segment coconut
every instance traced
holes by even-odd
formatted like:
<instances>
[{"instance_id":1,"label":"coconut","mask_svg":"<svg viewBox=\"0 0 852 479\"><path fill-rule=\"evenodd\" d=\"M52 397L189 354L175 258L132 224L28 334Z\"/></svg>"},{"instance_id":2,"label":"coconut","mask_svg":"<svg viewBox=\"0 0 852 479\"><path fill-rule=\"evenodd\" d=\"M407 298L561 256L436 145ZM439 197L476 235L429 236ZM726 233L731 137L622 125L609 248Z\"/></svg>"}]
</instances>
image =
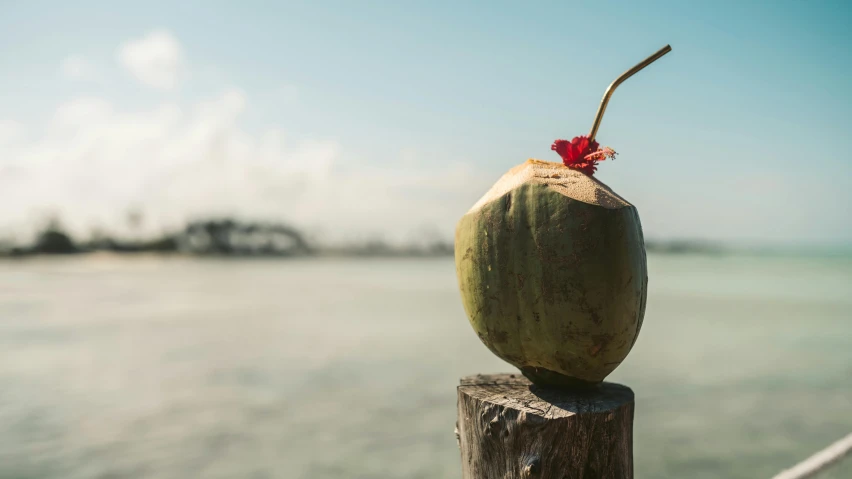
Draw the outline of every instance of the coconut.
<instances>
[{"instance_id":1,"label":"coconut","mask_svg":"<svg viewBox=\"0 0 852 479\"><path fill-rule=\"evenodd\" d=\"M529 160L508 171L458 222L455 237L455 258L457 275L464 307L472 327L481 340L494 354L518 368L534 383L563 386L583 387L599 383L621 363L634 345L642 325L647 297L647 268L642 229L636 208L594 177L558 163Z\"/></svg>"}]
</instances>

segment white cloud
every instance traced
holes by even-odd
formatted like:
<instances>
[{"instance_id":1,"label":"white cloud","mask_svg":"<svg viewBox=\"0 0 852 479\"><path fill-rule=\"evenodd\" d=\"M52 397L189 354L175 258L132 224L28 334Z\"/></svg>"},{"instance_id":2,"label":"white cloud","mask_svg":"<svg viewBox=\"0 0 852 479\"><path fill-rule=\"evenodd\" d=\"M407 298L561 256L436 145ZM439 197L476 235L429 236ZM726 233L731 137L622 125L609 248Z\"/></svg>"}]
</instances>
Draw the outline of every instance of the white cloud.
<instances>
[{"instance_id":1,"label":"white cloud","mask_svg":"<svg viewBox=\"0 0 852 479\"><path fill-rule=\"evenodd\" d=\"M118 52L118 62L140 82L153 88L169 90L176 87L184 73L184 55L181 45L173 35L167 31L159 30L150 33L140 38L129 41L119 47Z\"/></svg>"},{"instance_id":2,"label":"white cloud","mask_svg":"<svg viewBox=\"0 0 852 479\"><path fill-rule=\"evenodd\" d=\"M0 119L0 147L12 143L21 139L24 133L24 128L22 124L9 120L4 120Z\"/></svg>"},{"instance_id":3,"label":"white cloud","mask_svg":"<svg viewBox=\"0 0 852 479\"><path fill-rule=\"evenodd\" d=\"M86 235L96 228L122 233L127 211L141 209L146 219L144 224L150 233L181 226L188 219L221 215L288 222L331 241L380 236L388 240L409 240L416 231L451 239L455 222L496 179L481 176L461 166L436 167L432 162L418 161L418 151L400 151L396 158L370 158L370 163L332 139L293 137L279 127L245 129L240 116L252 107L249 95L234 86L195 104L164 103L129 112L106 98L95 96L77 97L59 104L42 128L30 128L26 137L20 123L0 122L0 190L9 201L0 202L0 231L32 232L50 215L58 215L75 235ZM181 46L168 32L158 31L119 47L119 62L142 83L157 88L175 88L184 70ZM63 62L62 73L70 78L81 78L93 71L85 60L74 55ZM295 87L287 85L275 94L290 99L296 95ZM264 106L270 99L261 97L259 103Z\"/></svg>"},{"instance_id":4,"label":"white cloud","mask_svg":"<svg viewBox=\"0 0 852 479\"><path fill-rule=\"evenodd\" d=\"M79 55L70 55L62 60L59 70L62 77L71 80L93 80L97 78L97 73L95 68L83 57Z\"/></svg>"},{"instance_id":5,"label":"white cloud","mask_svg":"<svg viewBox=\"0 0 852 479\"><path fill-rule=\"evenodd\" d=\"M112 107L109 102L103 99L95 97L81 97L59 105L55 111L50 126L58 129L70 128L72 129L78 127L83 128L108 121L112 115Z\"/></svg>"},{"instance_id":6,"label":"white cloud","mask_svg":"<svg viewBox=\"0 0 852 479\"><path fill-rule=\"evenodd\" d=\"M435 226L444 238L450 239L455 222L494 179L482 178L461 166L440 169L416 162L416 153L406 152L409 160L401 164L388 157L386 167L368 166L334 140L291 137L278 127L250 133L240 126L240 116L250 105L246 93L234 87L186 109L168 102L142 111L122 111L103 98L83 97L58 105L41 138L20 143L0 159L0 190L15 199L0 204L1 227L31 225L48 213L57 213L76 234L86 234L95 226L121 231L127 210L140 207L151 231L177 226L187 219L213 215L236 215L241 217L287 221L310 231L320 232L326 241L380 235L392 241L409 239L412 232Z\"/></svg>"}]
</instances>

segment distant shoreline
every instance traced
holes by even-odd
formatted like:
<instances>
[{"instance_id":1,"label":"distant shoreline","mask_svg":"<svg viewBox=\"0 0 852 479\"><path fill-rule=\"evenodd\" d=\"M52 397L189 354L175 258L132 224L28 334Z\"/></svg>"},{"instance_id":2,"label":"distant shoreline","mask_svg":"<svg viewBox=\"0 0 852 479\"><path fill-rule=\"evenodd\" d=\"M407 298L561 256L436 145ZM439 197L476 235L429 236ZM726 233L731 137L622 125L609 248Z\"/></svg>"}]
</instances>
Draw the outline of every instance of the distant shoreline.
<instances>
[{"instance_id":1,"label":"distant shoreline","mask_svg":"<svg viewBox=\"0 0 852 479\"><path fill-rule=\"evenodd\" d=\"M81 241L74 238L56 221L50 222L29 244L0 243L0 257L17 258L58 255L81 255L102 252L125 255L146 254L189 256L196 257L431 257L453 256L453 246L451 242L436 240L425 241L420 244L395 245L379 240L332 246L311 243L300 230L285 224L266 222L249 222L227 218L190 222L180 230L149 238L125 239L101 234L96 237Z\"/></svg>"},{"instance_id":2,"label":"distant shoreline","mask_svg":"<svg viewBox=\"0 0 852 479\"><path fill-rule=\"evenodd\" d=\"M144 239L120 239L102 234L84 241L76 240L55 221L44 227L30 244L16 244L0 242L0 258L24 258L60 255L64 256L109 253L119 255L146 255L192 257L281 258L299 257L392 258L414 258L453 257L454 249L451 241L433 240L423 241L418 244L395 245L379 240L333 246L312 243L296 228L280 223L248 222L226 218L190 222L182 230ZM835 253L810 250L793 250L789 248L757 248L724 246L717 243L691 240L646 240L645 246L648 253L671 255L695 254L718 256L737 254L764 255L799 255L810 253L821 256ZM852 251L841 248L837 254L844 256L850 255Z\"/></svg>"}]
</instances>

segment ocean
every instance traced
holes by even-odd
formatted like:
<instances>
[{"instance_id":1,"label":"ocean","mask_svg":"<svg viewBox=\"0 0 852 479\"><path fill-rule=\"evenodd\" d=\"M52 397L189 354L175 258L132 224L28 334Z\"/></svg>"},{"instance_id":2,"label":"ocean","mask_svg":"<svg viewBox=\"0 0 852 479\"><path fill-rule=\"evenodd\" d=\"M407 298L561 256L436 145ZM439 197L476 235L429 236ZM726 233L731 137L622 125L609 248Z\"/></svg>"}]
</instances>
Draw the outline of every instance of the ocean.
<instances>
[{"instance_id":1,"label":"ocean","mask_svg":"<svg viewBox=\"0 0 852 479\"><path fill-rule=\"evenodd\" d=\"M197 259L177 257L94 255L0 261L0 479L164 478L460 478L460 457L454 434L456 391L459 376L514 370L492 355L472 332L461 306L452 259ZM636 478L768 478L852 431L852 258L766 255L653 255L649 256L650 291L643 329L631 354L607 380L629 385L636 393L634 444ZM852 457L818 477L852 478Z\"/></svg>"}]
</instances>

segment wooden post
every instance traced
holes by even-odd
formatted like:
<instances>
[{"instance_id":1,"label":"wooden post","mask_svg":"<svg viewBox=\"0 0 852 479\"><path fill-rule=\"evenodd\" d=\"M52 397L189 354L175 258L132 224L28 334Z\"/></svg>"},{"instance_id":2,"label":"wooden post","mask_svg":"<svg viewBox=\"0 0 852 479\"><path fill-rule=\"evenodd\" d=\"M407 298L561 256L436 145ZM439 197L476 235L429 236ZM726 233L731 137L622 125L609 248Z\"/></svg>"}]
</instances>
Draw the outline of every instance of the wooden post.
<instances>
[{"instance_id":1,"label":"wooden post","mask_svg":"<svg viewBox=\"0 0 852 479\"><path fill-rule=\"evenodd\" d=\"M604 383L590 391L569 391L533 385L520 374L470 376L462 379L458 391L458 416L457 431L461 453L464 479L516 479L633 478L632 435L634 396L630 387L612 383Z\"/></svg>"}]
</instances>

